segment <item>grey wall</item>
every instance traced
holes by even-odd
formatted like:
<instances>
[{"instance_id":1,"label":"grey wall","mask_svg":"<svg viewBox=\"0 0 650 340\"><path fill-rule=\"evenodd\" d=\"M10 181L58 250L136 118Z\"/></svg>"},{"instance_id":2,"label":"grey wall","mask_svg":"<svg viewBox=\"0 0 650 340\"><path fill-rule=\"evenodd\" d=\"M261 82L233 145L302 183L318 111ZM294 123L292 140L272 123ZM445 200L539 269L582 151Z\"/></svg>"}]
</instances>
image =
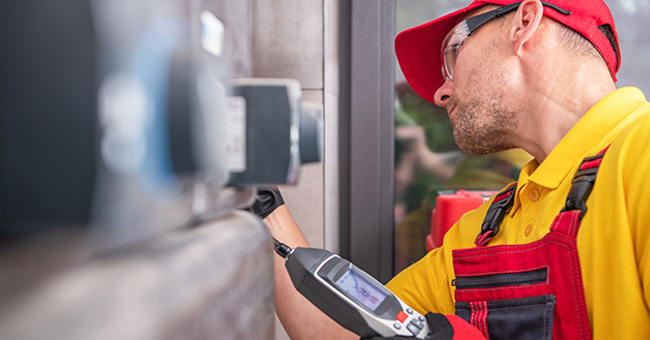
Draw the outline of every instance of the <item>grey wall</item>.
<instances>
[{"instance_id":1,"label":"grey wall","mask_svg":"<svg viewBox=\"0 0 650 340\"><path fill-rule=\"evenodd\" d=\"M321 103L324 107L325 125L325 146L323 162L303 166L298 186L285 186L281 188L286 204L311 246L338 251L338 147L337 143L338 125L338 22L338 0L252 0L252 76L257 77L288 78L297 79L301 84L303 91L303 100ZM276 339L289 339L280 324L276 324Z\"/></svg>"}]
</instances>

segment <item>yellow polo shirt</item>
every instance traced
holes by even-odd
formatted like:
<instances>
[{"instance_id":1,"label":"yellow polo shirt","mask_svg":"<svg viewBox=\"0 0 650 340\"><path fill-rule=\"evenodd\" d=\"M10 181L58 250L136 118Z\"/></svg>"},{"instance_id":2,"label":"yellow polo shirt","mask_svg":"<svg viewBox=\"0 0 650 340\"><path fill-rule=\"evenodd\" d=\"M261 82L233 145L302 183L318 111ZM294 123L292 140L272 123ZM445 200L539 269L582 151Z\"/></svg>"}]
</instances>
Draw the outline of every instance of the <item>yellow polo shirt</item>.
<instances>
[{"instance_id":1,"label":"yellow polo shirt","mask_svg":"<svg viewBox=\"0 0 650 340\"><path fill-rule=\"evenodd\" d=\"M650 339L650 113L650 105L639 89L629 87L616 90L597 103L569 132L552 151L541 165L534 159L521 171L513 208L503 221L499 233L488 245L523 244L539 240L548 233L552 221L564 206L573 176L584 157L595 155L611 143L601 165L594 188L586 203L588 208L577 236L577 242L588 312L594 339ZM454 287L450 286L454 275L451 250L475 247L474 242L491 200L474 211L466 214L450 230L445 237L443 246L430 252L423 258L399 274L388 283L387 287L420 313L435 312L454 314Z\"/></svg>"}]
</instances>

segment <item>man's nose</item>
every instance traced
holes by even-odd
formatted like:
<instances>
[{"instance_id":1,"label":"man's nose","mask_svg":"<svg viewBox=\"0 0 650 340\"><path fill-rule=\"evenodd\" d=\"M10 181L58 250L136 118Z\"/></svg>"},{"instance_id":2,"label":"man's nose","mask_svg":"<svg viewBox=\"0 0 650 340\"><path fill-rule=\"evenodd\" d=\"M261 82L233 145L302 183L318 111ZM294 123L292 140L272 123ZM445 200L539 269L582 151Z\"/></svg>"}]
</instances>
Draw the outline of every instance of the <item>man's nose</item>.
<instances>
[{"instance_id":1,"label":"man's nose","mask_svg":"<svg viewBox=\"0 0 650 340\"><path fill-rule=\"evenodd\" d=\"M443 84L434 94L434 100L435 104L441 107L447 107L448 102L450 99L454 91L454 87L453 80L446 80Z\"/></svg>"}]
</instances>

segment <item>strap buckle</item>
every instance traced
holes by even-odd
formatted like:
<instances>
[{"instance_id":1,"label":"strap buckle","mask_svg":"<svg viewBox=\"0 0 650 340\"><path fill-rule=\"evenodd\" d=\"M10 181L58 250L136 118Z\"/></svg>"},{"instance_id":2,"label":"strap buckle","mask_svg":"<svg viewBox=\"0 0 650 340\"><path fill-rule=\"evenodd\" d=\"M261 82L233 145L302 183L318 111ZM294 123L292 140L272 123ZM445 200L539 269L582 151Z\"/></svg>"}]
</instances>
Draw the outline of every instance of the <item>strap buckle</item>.
<instances>
[{"instance_id":1,"label":"strap buckle","mask_svg":"<svg viewBox=\"0 0 650 340\"><path fill-rule=\"evenodd\" d=\"M516 184L503 192L497 195L488 210L481 226L481 230L475 241L476 246L483 246L497 234L499 230L499 225L507 212L513 205L516 189Z\"/></svg>"},{"instance_id":2,"label":"strap buckle","mask_svg":"<svg viewBox=\"0 0 650 340\"><path fill-rule=\"evenodd\" d=\"M566 200L565 206L560 213L576 210L581 210L579 218L582 219L587 209L585 202L589 196L593 188L600 164L604 155L604 151L594 156L585 158L580 165L572 181L572 185Z\"/></svg>"}]
</instances>

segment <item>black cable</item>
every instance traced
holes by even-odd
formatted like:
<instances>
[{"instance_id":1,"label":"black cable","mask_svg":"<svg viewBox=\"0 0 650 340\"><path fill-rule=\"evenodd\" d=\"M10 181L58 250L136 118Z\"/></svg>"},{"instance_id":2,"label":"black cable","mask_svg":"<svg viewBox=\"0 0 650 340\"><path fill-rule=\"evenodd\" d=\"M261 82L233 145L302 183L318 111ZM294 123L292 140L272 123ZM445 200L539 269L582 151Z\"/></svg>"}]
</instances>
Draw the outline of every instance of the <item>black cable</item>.
<instances>
[{"instance_id":1,"label":"black cable","mask_svg":"<svg viewBox=\"0 0 650 340\"><path fill-rule=\"evenodd\" d=\"M280 242L276 239L273 237L274 242L275 240L275 250L277 254L284 258L285 258L291 253L292 249L288 246L285 244Z\"/></svg>"}]
</instances>

